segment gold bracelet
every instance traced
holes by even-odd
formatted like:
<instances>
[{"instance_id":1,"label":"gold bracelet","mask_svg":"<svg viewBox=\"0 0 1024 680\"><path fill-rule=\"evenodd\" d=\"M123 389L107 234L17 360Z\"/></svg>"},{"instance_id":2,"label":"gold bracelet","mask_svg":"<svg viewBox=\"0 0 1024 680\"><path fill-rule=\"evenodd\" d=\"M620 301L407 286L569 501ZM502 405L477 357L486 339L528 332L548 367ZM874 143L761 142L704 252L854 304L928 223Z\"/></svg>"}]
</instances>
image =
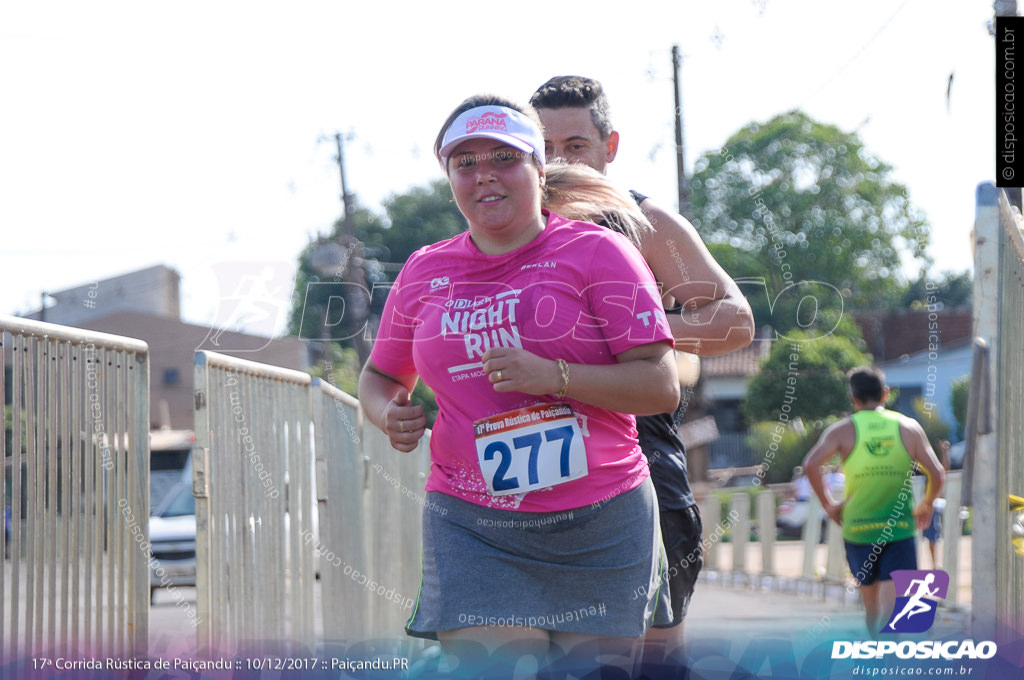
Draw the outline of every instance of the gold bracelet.
<instances>
[{"instance_id":1,"label":"gold bracelet","mask_svg":"<svg viewBox=\"0 0 1024 680\"><path fill-rule=\"evenodd\" d=\"M563 384L556 396L561 399L565 397L569 386L570 377L569 376L569 367L567 362L563 359L559 358L557 362L560 369Z\"/></svg>"}]
</instances>

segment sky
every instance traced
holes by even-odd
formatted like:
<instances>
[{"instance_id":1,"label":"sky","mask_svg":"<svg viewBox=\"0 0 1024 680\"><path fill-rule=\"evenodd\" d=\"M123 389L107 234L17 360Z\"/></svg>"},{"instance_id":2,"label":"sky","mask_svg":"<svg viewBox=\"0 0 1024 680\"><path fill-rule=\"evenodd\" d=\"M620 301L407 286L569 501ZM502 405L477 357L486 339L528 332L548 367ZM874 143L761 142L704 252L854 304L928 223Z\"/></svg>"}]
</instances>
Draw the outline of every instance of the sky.
<instances>
[{"instance_id":1,"label":"sky","mask_svg":"<svg viewBox=\"0 0 1024 680\"><path fill-rule=\"evenodd\" d=\"M994 44L985 24L992 16L991 0L871 0L855 3L772 0L556 3L525 0L513 5L479 2L333 2L314 0L281 3L223 0L163 2L0 1L0 315L36 311L43 291L55 292L161 263L180 272L183 319L212 325L230 285L217 272L273 268L291 277L301 248L341 216L340 185L333 135L344 134L346 182L360 204L380 212L389 196L443 177L430 148L449 111L470 94L489 90L523 101L552 75L581 74L603 81L621 137L620 153L608 172L614 180L672 206L676 200L671 46L678 43L684 57L681 73L687 167L703 153L716 152L743 126L798 107L816 119L859 134L869 151L889 164L932 226L932 274L972 269L971 240L976 185L994 178Z\"/></svg>"}]
</instances>

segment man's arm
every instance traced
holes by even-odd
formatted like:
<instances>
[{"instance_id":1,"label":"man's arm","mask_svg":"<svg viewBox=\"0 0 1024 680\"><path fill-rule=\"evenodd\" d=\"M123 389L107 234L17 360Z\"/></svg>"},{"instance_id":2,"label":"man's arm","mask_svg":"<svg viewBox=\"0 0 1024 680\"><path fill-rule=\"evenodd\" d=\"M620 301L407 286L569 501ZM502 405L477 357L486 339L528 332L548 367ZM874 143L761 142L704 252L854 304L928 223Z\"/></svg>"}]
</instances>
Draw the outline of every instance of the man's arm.
<instances>
[{"instance_id":1,"label":"man's arm","mask_svg":"<svg viewBox=\"0 0 1024 680\"><path fill-rule=\"evenodd\" d=\"M926 483L924 496L913 512L917 528L922 530L930 524L933 507L933 502L938 496L944 484L944 470L929 442L923 429L917 421L910 418L904 418L901 428L901 435L904 445L911 457L924 471L926 478Z\"/></svg>"},{"instance_id":2,"label":"man's arm","mask_svg":"<svg viewBox=\"0 0 1024 680\"><path fill-rule=\"evenodd\" d=\"M754 335L754 321L750 306L736 284L712 256L692 224L680 215L663 209L647 199L641 203L641 208L654 227L654 233L647 236L643 244L643 255L657 280L663 284L663 293L671 296L684 307L680 314L669 314L669 324L676 340L676 349L704 356L720 355L750 345Z\"/></svg>"},{"instance_id":3,"label":"man's arm","mask_svg":"<svg viewBox=\"0 0 1024 680\"><path fill-rule=\"evenodd\" d=\"M840 498L838 503L833 501L826 489L821 468L837 454L844 455L848 453L851 447L848 440L853 432L853 426L849 419L843 419L826 429L819 440L809 451L803 462L804 471L812 489L818 498L828 517L837 524L841 526L842 522L842 508L845 501Z\"/></svg>"}]
</instances>

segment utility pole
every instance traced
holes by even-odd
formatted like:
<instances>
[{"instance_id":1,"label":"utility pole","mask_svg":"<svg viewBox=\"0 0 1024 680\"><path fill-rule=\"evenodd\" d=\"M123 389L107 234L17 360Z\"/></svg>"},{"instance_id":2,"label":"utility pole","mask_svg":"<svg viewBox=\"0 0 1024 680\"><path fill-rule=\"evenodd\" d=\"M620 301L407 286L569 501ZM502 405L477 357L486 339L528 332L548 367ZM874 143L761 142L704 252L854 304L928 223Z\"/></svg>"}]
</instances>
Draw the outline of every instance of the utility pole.
<instances>
[{"instance_id":1,"label":"utility pole","mask_svg":"<svg viewBox=\"0 0 1024 680\"><path fill-rule=\"evenodd\" d=\"M673 72L675 139L679 213L689 221L693 221L690 188L685 169L684 134L680 76L682 57L678 43L674 44L671 51ZM705 379L701 371L695 384L686 388L682 418L684 423L693 423L705 417L707 413L704 391ZM686 455L691 473L690 480L699 484L706 482L710 456L709 443L701 443L687 449Z\"/></svg>"},{"instance_id":2,"label":"utility pole","mask_svg":"<svg viewBox=\"0 0 1024 680\"><path fill-rule=\"evenodd\" d=\"M674 113L675 125L675 139L677 172L679 213L692 222L692 215L689 183L685 173L682 106L681 99L680 70L682 59L678 44L672 46L672 59L675 107Z\"/></svg>"},{"instance_id":3,"label":"utility pole","mask_svg":"<svg viewBox=\"0 0 1024 680\"><path fill-rule=\"evenodd\" d=\"M355 284L344 286L339 294L330 299L341 297L344 302L343 313L347 320L348 339L357 352L360 366L364 364L369 355L370 345L362 330L369 317L370 310L365 268L364 244L356 237L353 221L355 195L347 191L342 133L336 132L334 136L337 152L335 159L338 165L341 184L341 196L343 207L341 230L334 238L320 237L311 255L311 264L317 274L335 284ZM328 302L322 332L325 358L330 358L328 347L331 341L331 333L326 317L330 310L330 303ZM337 325L340 321L330 325Z\"/></svg>"},{"instance_id":4,"label":"utility pole","mask_svg":"<svg viewBox=\"0 0 1024 680\"><path fill-rule=\"evenodd\" d=\"M354 195L347 192L343 150L343 140L341 132L335 132L335 138L337 151L336 162L338 163L341 183L341 196L343 207L342 234L354 238L354 227L351 220L354 209Z\"/></svg>"}]
</instances>

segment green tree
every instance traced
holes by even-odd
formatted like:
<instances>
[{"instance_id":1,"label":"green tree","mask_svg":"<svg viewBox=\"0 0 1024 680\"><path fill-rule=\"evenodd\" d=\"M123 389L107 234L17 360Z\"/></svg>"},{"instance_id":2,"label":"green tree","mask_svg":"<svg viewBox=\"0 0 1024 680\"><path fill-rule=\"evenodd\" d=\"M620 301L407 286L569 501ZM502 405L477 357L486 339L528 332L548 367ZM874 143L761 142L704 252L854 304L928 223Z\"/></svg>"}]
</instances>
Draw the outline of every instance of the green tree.
<instances>
[{"instance_id":1,"label":"green tree","mask_svg":"<svg viewBox=\"0 0 1024 680\"><path fill-rule=\"evenodd\" d=\"M384 304L386 286L374 291L374 285L392 281L399 266L414 252L425 245L453 237L466 229L466 223L453 200L447 180L438 180L425 187L416 187L406 193L392 195L385 202L386 214L382 216L364 208L358 208L350 218L358 244L348 243L352 248L335 271L316 271L312 261L317 242L310 243L300 254L290 317L289 332L300 337L322 342L320 365L309 370L312 375L325 378L346 392L356 394L360 362L355 350L357 336L362 333L361 315L345 316L346 310L361 304L370 324L375 324ZM411 403L423 405L429 428L433 425L437 410L436 397L421 380L411 395ZM339 241L342 225L339 219L327 241ZM356 324L345 323L352 318L359 320ZM361 270L352 272L349 266L357 266Z\"/></svg>"},{"instance_id":2,"label":"green tree","mask_svg":"<svg viewBox=\"0 0 1024 680\"><path fill-rule=\"evenodd\" d=\"M901 273L905 258L924 267L930 261L925 253L929 240L926 219L910 202L905 187L891 179L892 168L866 150L857 135L814 120L801 111L790 111L762 124L751 123L731 137L720 151L707 153L697 160L692 186L697 228L730 274L741 279L762 279L768 295L749 296L759 326L768 323L785 334L790 328L816 329L823 333L839 318L834 309L844 304L857 309L878 307L880 302L899 300L906 285ZM814 319L807 304L805 290L786 293L788 287L803 282L817 282L817 305L833 311ZM735 250L729 255L722 246Z\"/></svg>"},{"instance_id":3,"label":"green tree","mask_svg":"<svg viewBox=\"0 0 1024 680\"><path fill-rule=\"evenodd\" d=\"M339 389L353 396L358 397L358 382L361 369L357 355L354 349L341 347L338 343L330 343L331 355L329 360L325 359L318 365L309 369L310 375L325 380ZM421 380L417 384L410 396L411 404L423 406L428 428L432 428L436 418L438 409L435 396L432 390Z\"/></svg>"},{"instance_id":4,"label":"green tree","mask_svg":"<svg viewBox=\"0 0 1024 680\"><path fill-rule=\"evenodd\" d=\"M343 312L336 300L332 307L331 297L341 295L349 285L344 282L349 273L340 265L335 271L319 272L313 267L312 255L319 242L308 243L299 256L288 329L289 333L304 339L317 340L327 337L341 342L346 346L353 346L350 337L356 330L348 326L326 329L324 324L329 315L336 317ZM360 208L354 211L351 219L357 236L370 228L381 219L366 208ZM334 240L339 236L341 228L340 219L327 239Z\"/></svg>"},{"instance_id":5,"label":"green tree","mask_svg":"<svg viewBox=\"0 0 1024 680\"><path fill-rule=\"evenodd\" d=\"M812 422L850 411L846 372L853 367L871 364L871 357L860 350L854 341L848 337L836 335L818 337L812 331L790 331L787 338L776 341L758 373L748 384L747 397L742 408L745 416L751 421L777 421L790 422L799 417L803 422Z\"/></svg>"},{"instance_id":6,"label":"green tree","mask_svg":"<svg viewBox=\"0 0 1024 680\"><path fill-rule=\"evenodd\" d=\"M387 219L375 221L363 231L357 231L357 235L369 246L383 247L387 249L389 261L404 263L413 252L423 246L453 237L466 229L466 222L454 201L448 180L439 179L424 187L415 187L407 193L393 195L385 201Z\"/></svg>"},{"instance_id":7,"label":"green tree","mask_svg":"<svg viewBox=\"0 0 1024 680\"><path fill-rule=\"evenodd\" d=\"M954 307L972 304L973 288L973 279L971 271L957 272L948 272L938 279L930 278L924 273L916 280L910 283L903 297L901 307L913 310L927 309L930 305L939 304L948 307Z\"/></svg>"},{"instance_id":8,"label":"green tree","mask_svg":"<svg viewBox=\"0 0 1024 680\"><path fill-rule=\"evenodd\" d=\"M914 413L913 417L920 423L933 449L937 454L940 450L940 441L948 440L951 429L949 425L941 419L936 409L926 409L924 398L918 397L913 400L912 407Z\"/></svg>"},{"instance_id":9,"label":"green tree","mask_svg":"<svg viewBox=\"0 0 1024 680\"><path fill-rule=\"evenodd\" d=\"M764 482L770 484L784 483L792 480L794 468L800 464L807 453L827 426L835 422L836 418L831 417L806 424L799 420L796 426L787 425L774 421L764 421L752 424L746 442L755 451L761 453L764 465Z\"/></svg>"},{"instance_id":10,"label":"green tree","mask_svg":"<svg viewBox=\"0 0 1024 680\"><path fill-rule=\"evenodd\" d=\"M957 423L956 431L958 438L962 439L965 435L967 422L967 410L970 382L970 374L961 377L953 381L951 388L951 404L954 416Z\"/></svg>"},{"instance_id":11,"label":"green tree","mask_svg":"<svg viewBox=\"0 0 1024 680\"><path fill-rule=\"evenodd\" d=\"M319 272L313 267L312 256L318 244L312 241L300 254L290 317L289 332L300 337L316 340L328 338L347 347L354 346L353 337L362 331L362 324L356 326L345 323L345 308L353 304L368 304L371 318L382 309L385 296L378 294L370 298L373 286L393 279L396 267L385 267L384 262L393 265L404 263L414 251L425 245L452 237L465 229L465 221L452 199L450 188L446 180L439 180L426 187L417 187L404 194L391 195L385 202L386 214L382 216L364 208L357 209L351 218L355 235L363 248L342 261L363 268L357 277L340 265L337 271ZM327 240L336 241L341 233L342 224L339 219ZM360 289L365 290L361 295L362 300L352 298Z\"/></svg>"}]
</instances>

